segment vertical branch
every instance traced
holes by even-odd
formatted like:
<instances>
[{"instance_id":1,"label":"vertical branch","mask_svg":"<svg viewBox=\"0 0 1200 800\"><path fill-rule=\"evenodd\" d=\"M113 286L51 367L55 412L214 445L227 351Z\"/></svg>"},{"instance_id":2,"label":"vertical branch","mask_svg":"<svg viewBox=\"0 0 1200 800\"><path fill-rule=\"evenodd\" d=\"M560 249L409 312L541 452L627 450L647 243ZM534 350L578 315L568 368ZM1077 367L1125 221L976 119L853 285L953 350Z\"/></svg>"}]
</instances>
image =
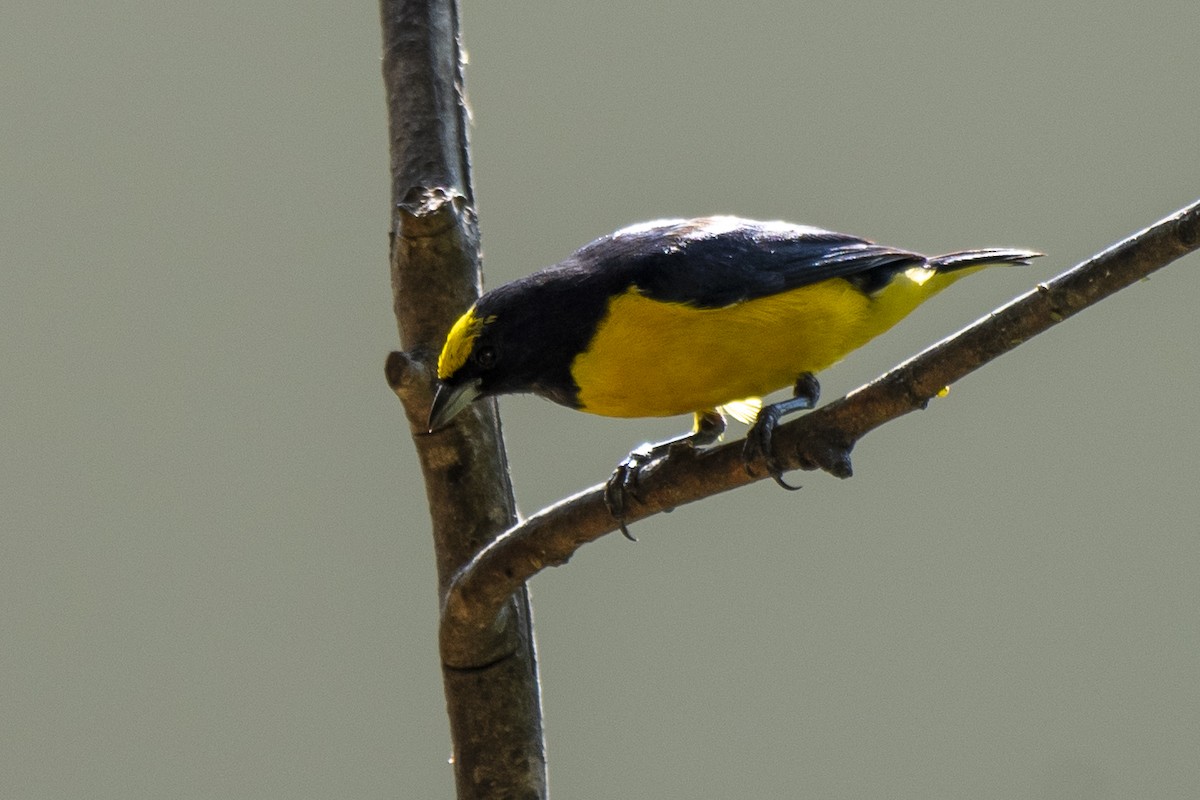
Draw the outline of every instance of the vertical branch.
<instances>
[{"instance_id":1,"label":"vertical branch","mask_svg":"<svg viewBox=\"0 0 1200 800\"><path fill-rule=\"evenodd\" d=\"M393 299L404 352L389 355L386 376L403 403L423 471L433 527L440 599L444 599L454 573L496 535L515 522L515 508L495 405L479 404L459 423L434 435L424 433L435 356L450 323L480 294L479 238L471 180L456 0L381 0L383 71L387 97L391 151L392 202L390 252ZM528 595L523 585L505 604L494 625L483 631L441 640L444 685L451 728L454 769L459 799L547 797L538 679Z\"/></svg>"}]
</instances>

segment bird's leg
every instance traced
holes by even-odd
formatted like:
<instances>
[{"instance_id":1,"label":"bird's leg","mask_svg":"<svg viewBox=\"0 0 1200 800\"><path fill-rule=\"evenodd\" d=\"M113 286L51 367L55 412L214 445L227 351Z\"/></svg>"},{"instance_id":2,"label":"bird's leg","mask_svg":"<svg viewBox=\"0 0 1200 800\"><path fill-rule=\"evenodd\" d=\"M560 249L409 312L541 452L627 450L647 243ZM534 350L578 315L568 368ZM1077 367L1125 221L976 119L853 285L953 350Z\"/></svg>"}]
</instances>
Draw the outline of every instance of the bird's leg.
<instances>
[{"instance_id":1,"label":"bird's leg","mask_svg":"<svg viewBox=\"0 0 1200 800\"><path fill-rule=\"evenodd\" d=\"M743 453L748 471L749 464L761 455L770 475L777 484L786 489L793 490L801 488L787 483L782 479L783 470L774 452L773 445L773 433L783 415L796 411L812 409L816 405L820 391L819 383L810 371L799 376L794 386L792 398L764 407L760 410L753 425L747 434Z\"/></svg>"},{"instance_id":2,"label":"bird's leg","mask_svg":"<svg viewBox=\"0 0 1200 800\"><path fill-rule=\"evenodd\" d=\"M619 464L606 484L604 498L607 508L618 524L623 535L632 541L637 541L630 533L624 521L625 513L630 499L638 500L638 481L640 471L649 464L667 457L680 448L694 449L715 443L720 439L726 427L723 415L714 409L695 412L693 431L658 443L644 443L629 453Z\"/></svg>"}]
</instances>

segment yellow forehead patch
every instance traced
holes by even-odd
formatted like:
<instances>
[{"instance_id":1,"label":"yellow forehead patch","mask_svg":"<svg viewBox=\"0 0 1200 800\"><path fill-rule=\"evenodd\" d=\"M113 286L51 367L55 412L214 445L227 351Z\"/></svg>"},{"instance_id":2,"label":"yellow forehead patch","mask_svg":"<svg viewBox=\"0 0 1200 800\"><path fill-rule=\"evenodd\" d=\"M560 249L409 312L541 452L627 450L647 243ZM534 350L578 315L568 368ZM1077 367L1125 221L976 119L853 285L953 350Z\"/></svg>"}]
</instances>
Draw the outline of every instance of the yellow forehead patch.
<instances>
[{"instance_id":1,"label":"yellow forehead patch","mask_svg":"<svg viewBox=\"0 0 1200 800\"><path fill-rule=\"evenodd\" d=\"M477 338L486 321L475 315L475 307L473 306L454 323L448 334L446 341L438 360L438 378L444 380L457 372L467 361Z\"/></svg>"}]
</instances>

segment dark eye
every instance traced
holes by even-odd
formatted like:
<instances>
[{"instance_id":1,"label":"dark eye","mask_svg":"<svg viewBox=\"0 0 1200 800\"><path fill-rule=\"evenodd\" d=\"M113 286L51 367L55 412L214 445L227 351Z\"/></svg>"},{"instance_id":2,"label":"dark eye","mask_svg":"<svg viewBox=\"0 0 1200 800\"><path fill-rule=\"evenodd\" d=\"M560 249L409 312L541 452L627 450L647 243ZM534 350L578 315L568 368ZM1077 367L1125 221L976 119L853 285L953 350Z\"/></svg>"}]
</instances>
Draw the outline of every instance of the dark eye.
<instances>
[{"instance_id":1,"label":"dark eye","mask_svg":"<svg viewBox=\"0 0 1200 800\"><path fill-rule=\"evenodd\" d=\"M472 358L476 365L482 369L489 369L493 367L496 361L496 351L494 347L490 345L481 345L473 351Z\"/></svg>"}]
</instances>

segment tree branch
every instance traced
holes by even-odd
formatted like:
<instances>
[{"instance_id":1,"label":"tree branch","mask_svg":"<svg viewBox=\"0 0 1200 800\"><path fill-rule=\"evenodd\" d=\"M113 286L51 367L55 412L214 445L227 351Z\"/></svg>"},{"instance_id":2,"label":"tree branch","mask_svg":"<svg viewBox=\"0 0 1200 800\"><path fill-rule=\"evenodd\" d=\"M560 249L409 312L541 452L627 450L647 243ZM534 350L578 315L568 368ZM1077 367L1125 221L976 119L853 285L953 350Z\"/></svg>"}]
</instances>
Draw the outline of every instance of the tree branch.
<instances>
[{"instance_id":1,"label":"tree branch","mask_svg":"<svg viewBox=\"0 0 1200 800\"><path fill-rule=\"evenodd\" d=\"M842 478L851 476L850 452L857 441L873 429L912 411L921 409L944 388L983 365L1087 307L1128 286L1178 258L1200 248L1200 200L1026 293L960 332L940 342L845 397L780 427L774 436L778 455L788 468L821 469ZM509 530L479 552L455 578L444 598L441 633L445 642L486 631L509 595L539 570L565 563L579 547L617 529L603 501L603 486L594 486L539 512ZM639 499L626 518L630 522L768 477L762 462L744 466L741 440L698 454L683 450L640 474Z\"/></svg>"},{"instance_id":2,"label":"tree branch","mask_svg":"<svg viewBox=\"0 0 1200 800\"><path fill-rule=\"evenodd\" d=\"M436 437L424 433L430 398L430 366L451 323L480 293L479 239L471 183L457 3L453 0L381 0L383 59L391 148L392 205L390 257L394 307L405 353L392 353L387 362L387 378L404 404L423 472L431 514L438 573L439 597L444 598L455 572L496 535L517 519L495 404L478 404L466 422ZM528 595L523 586L513 585L489 612L490 624L460 638L442 636L443 679L450 722L457 795L461 800L547 797L539 686Z\"/></svg>"}]
</instances>

